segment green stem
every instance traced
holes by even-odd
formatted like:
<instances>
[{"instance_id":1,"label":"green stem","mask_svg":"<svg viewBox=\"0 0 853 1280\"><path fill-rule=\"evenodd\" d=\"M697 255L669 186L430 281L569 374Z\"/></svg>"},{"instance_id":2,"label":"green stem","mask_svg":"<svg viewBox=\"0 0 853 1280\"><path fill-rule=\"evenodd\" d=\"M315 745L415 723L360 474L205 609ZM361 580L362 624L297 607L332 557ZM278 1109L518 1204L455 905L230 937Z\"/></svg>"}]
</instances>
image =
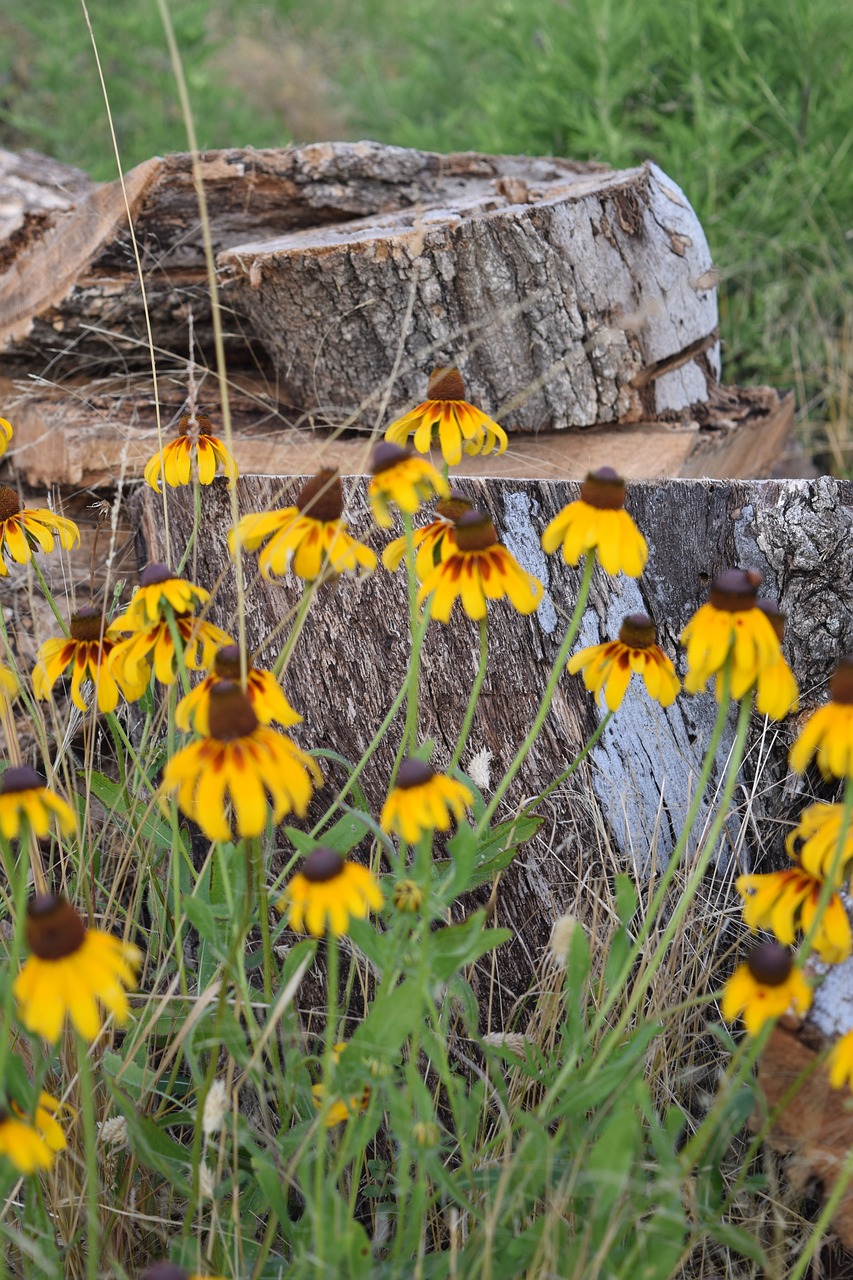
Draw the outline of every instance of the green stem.
<instances>
[{"instance_id":1,"label":"green stem","mask_svg":"<svg viewBox=\"0 0 853 1280\"><path fill-rule=\"evenodd\" d=\"M274 675L277 679L287 666L301 632L303 628L320 579L305 584L293 624L281 652L272 669Z\"/></svg>"},{"instance_id":2,"label":"green stem","mask_svg":"<svg viewBox=\"0 0 853 1280\"><path fill-rule=\"evenodd\" d=\"M715 851L727 818L745 748L753 698L751 693L742 699L739 710L735 739L727 769L722 793L715 817L701 853L687 883L647 966L636 982L621 1017L607 1038L608 1044L600 1046L588 1078L592 1079L606 1062L610 1048L615 1048L619 1043L633 1015L646 993L650 984L663 962L670 943L681 925ZM674 857L667 871L672 870ZM635 945L634 952L639 954Z\"/></svg>"},{"instance_id":3,"label":"green stem","mask_svg":"<svg viewBox=\"0 0 853 1280\"><path fill-rule=\"evenodd\" d=\"M608 710L580 752L569 767L555 779L537 796L535 804L539 804L550 796L557 788L565 783L576 771L585 758L589 755L599 740L614 714L612 710Z\"/></svg>"},{"instance_id":4,"label":"green stem","mask_svg":"<svg viewBox=\"0 0 853 1280\"><path fill-rule=\"evenodd\" d=\"M34 556L31 561L34 573L39 582L43 593L59 625L63 635L67 638L70 634L67 622L60 612L55 602L52 594L39 566L37 561Z\"/></svg>"},{"instance_id":5,"label":"green stem","mask_svg":"<svg viewBox=\"0 0 853 1280\"><path fill-rule=\"evenodd\" d=\"M12 942L10 961L13 972L17 972L23 952L26 918L28 875L28 861L23 851L30 837L26 824L24 823L17 864L9 841L3 840L3 862L10 872L14 867L14 877L7 876L13 886L12 910L14 914ZM2 1031L0 1035L0 1102L5 1088L5 1072L8 1055L13 1039L13 980L8 972L3 986L2 1009Z\"/></svg>"},{"instance_id":6,"label":"green stem","mask_svg":"<svg viewBox=\"0 0 853 1280\"><path fill-rule=\"evenodd\" d=\"M329 931L326 936L327 972L327 1012L324 1036L323 1078L325 1087L325 1103L328 1107L332 1103L335 1069L335 1046L337 1040L339 967L339 952L337 938ZM323 1212L324 1194L324 1180L327 1145L325 1141L317 1142L315 1175L314 1232L317 1275L324 1274L324 1245L326 1225Z\"/></svg>"},{"instance_id":7,"label":"green stem","mask_svg":"<svg viewBox=\"0 0 853 1280\"><path fill-rule=\"evenodd\" d=\"M730 704L731 660L729 659L723 672L722 690L716 718L709 744L704 757L697 787L676 844L660 882L654 894L635 942L598 1015L597 1026L603 1026L607 1015L620 998L630 973L650 934L668 889L680 866L689 839L692 833L704 795L708 786L726 721Z\"/></svg>"},{"instance_id":8,"label":"green stem","mask_svg":"<svg viewBox=\"0 0 853 1280\"><path fill-rule=\"evenodd\" d=\"M578 633L589 592L595 561L595 552L587 552L578 597L568 628L553 666L542 698L534 720L516 755L499 785L477 828L477 836L482 835L537 738L551 706L552 698L568 658L569 651Z\"/></svg>"},{"instance_id":9,"label":"green stem","mask_svg":"<svg viewBox=\"0 0 853 1280\"><path fill-rule=\"evenodd\" d=\"M448 772L452 772L458 765L468 740L474 716L485 676L487 661L487 614L479 621L479 634L480 642L478 667L457 744L448 767Z\"/></svg>"},{"instance_id":10,"label":"green stem","mask_svg":"<svg viewBox=\"0 0 853 1280\"><path fill-rule=\"evenodd\" d=\"M789 1274L788 1280L802 1280L826 1233L853 1178L853 1147L848 1152L841 1170L823 1206L812 1233L794 1267Z\"/></svg>"},{"instance_id":11,"label":"green stem","mask_svg":"<svg viewBox=\"0 0 853 1280\"><path fill-rule=\"evenodd\" d=\"M100 1235L97 1138L92 1075L85 1041L78 1034L77 1039L78 1069L84 1130L84 1149L86 1172L87 1235L86 1244L86 1268L87 1280L99 1280Z\"/></svg>"},{"instance_id":12,"label":"green stem","mask_svg":"<svg viewBox=\"0 0 853 1280\"><path fill-rule=\"evenodd\" d=\"M410 514L402 513L406 544L406 563L411 651L409 670L406 683L407 691L407 700L404 742L409 753L414 753L418 745L418 713L419 691L420 657L425 629L418 626L417 583L415 568L415 552L412 520Z\"/></svg>"}]
</instances>

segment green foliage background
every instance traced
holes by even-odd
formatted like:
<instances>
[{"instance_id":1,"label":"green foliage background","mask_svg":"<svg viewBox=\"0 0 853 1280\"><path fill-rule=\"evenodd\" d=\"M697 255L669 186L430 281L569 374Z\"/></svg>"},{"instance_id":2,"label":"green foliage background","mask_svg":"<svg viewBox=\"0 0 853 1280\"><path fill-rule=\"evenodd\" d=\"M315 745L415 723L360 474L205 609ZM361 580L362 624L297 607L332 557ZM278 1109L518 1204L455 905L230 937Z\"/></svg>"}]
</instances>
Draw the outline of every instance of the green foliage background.
<instances>
[{"instance_id":1,"label":"green foliage background","mask_svg":"<svg viewBox=\"0 0 853 1280\"><path fill-rule=\"evenodd\" d=\"M474 149L560 154L629 166L650 157L682 185L703 220L720 273L726 377L800 388L803 417L832 422L845 413L853 363L849 308L853 230L853 25L846 0L608 0L316 0L310 7L291 0L268 0L268 4L174 0L171 11L186 65L201 144L269 146L328 137L366 137L437 150ZM30 0L0 18L0 144L38 147L106 179L116 176L109 131L82 9L67 0ZM90 13L102 59L125 169L154 153L186 146L159 15L152 0L129 6L92 0Z\"/></svg>"}]
</instances>

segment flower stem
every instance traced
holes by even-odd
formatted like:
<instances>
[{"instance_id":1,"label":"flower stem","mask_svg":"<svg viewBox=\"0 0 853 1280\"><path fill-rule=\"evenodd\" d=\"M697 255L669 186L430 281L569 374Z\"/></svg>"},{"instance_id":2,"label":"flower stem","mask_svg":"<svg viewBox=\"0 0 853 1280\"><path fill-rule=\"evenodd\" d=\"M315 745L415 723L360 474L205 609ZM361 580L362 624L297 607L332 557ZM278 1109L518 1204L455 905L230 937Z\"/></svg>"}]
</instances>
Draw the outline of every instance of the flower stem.
<instances>
[{"instance_id":1,"label":"flower stem","mask_svg":"<svg viewBox=\"0 0 853 1280\"><path fill-rule=\"evenodd\" d=\"M86 1242L86 1270L87 1280L98 1280L100 1252L100 1234L97 1139L92 1075L85 1041L78 1034L77 1039L78 1070L84 1131L84 1149L86 1172L87 1235Z\"/></svg>"},{"instance_id":2,"label":"flower stem","mask_svg":"<svg viewBox=\"0 0 853 1280\"><path fill-rule=\"evenodd\" d=\"M671 941L680 927L715 851L727 817L745 748L753 697L751 693L741 700L735 738L727 768L722 792L713 823L687 883L648 964L634 986L620 1019L608 1036L608 1043L600 1046L590 1073L590 1078L597 1074L609 1056L608 1049L617 1047L635 1011L645 996L650 984L662 964ZM637 958L657 914L661 898L660 885L645 925L632 951L632 957ZM678 863L674 854L662 882L662 887L666 887L671 880ZM615 994L619 994L619 987L614 987Z\"/></svg>"},{"instance_id":3,"label":"flower stem","mask_svg":"<svg viewBox=\"0 0 853 1280\"><path fill-rule=\"evenodd\" d=\"M43 593L58 623L63 635L67 638L70 634L68 625L59 610L54 600L53 596L38 564L34 556L31 561L34 573L39 582Z\"/></svg>"},{"instance_id":4,"label":"flower stem","mask_svg":"<svg viewBox=\"0 0 853 1280\"><path fill-rule=\"evenodd\" d=\"M319 578L305 585L294 620L286 641L272 669L273 675L278 679L287 666L304 625L318 585L321 580Z\"/></svg>"},{"instance_id":5,"label":"flower stem","mask_svg":"<svg viewBox=\"0 0 853 1280\"><path fill-rule=\"evenodd\" d=\"M595 560L595 552L587 552L578 597L566 634L554 663L534 720L516 755L498 786L492 799L477 827L476 836L482 835L537 738L550 708L553 696L567 660L569 651L578 633L589 592Z\"/></svg>"},{"instance_id":6,"label":"flower stem","mask_svg":"<svg viewBox=\"0 0 853 1280\"><path fill-rule=\"evenodd\" d=\"M555 790L569 779L576 771L585 758L589 755L599 740L614 714L613 710L608 710L570 766L547 786L537 797L535 803L539 804L550 796Z\"/></svg>"},{"instance_id":7,"label":"flower stem","mask_svg":"<svg viewBox=\"0 0 853 1280\"><path fill-rule=\"evenodd\" d=\"M686 817L674 849L653 897L633 946L598 1015L598 1025L602 1026L608 1013L619 999L628 977L650 934L665 896L679 867L695 824L703 797L708 786L728 713L730 703L731 659L729 659L723 672L721 696L716 719L703 761L698 783ZM745 705L749 706L750 700L745 698Z\"/></svg>"},{"instance_id":8,"label":"flower stem","mask_svg":"<svg viewBox=\"0 0 853 1280\"><path fill-rule=\"evenodd\" d=\"M479 621L479 634L480 642L478 667L465 715L456 747L447 770L451 773L458 765L468 740L474 716L485 676L487 661L487 615Z\"/></svg>"},{"instance_id":9,"label":"flower stem","mask_svg":"<svg viewBox=\"0 0 853 1280\"><path fill-rule=\"evenodd\" d=\"M406 565L411 647L410 665L406 683L407 687L407 699L404 741L409 752L414 753L418 744L418 716L420 656L425 629L418 626L417 583L415 568L415 552L412 520L410 514L402 513L406 544Z\"/></svg>"}]
</instances>

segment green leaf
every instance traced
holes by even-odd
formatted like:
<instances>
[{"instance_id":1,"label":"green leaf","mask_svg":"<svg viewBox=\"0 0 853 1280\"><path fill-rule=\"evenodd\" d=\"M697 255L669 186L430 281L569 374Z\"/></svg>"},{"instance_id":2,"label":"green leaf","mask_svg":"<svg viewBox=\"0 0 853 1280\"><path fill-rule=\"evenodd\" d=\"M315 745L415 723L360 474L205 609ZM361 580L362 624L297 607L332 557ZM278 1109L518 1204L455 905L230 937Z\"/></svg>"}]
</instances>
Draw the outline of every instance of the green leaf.
<instances>
[{"instance_id":1,"label":"green leaf","mask_svg":"<svg viewBox=\"0 0 853 1280\"><path fill-rule=\"evenodd\" d=\"M490 951L513 937L512 931L507 929L484 929L483 924L486 918L486 910L473 913L463 924L438 929L428 935L422 943L427 953L430 977L435 981L447 982L453 974L472 964Z\"/></svg>"},{"instance_id":2,"label":"green leaf","mask_svg":"<svg viewBox=\"0 0 853 1280\"><path fill-rule=\"evenodd\" d=\"M86 778L92 793L109 812L116 824L123 832L137 836L141 843L149 841L162 850L171 851L174 838L171 823L163 817L156 806L152 807L135 795L127 798L121 785L117 782L96 771L81 771L77 775ZM185 851L187 847L184 838L180 836L180 841Z\"/></svg>"}]
</instances>

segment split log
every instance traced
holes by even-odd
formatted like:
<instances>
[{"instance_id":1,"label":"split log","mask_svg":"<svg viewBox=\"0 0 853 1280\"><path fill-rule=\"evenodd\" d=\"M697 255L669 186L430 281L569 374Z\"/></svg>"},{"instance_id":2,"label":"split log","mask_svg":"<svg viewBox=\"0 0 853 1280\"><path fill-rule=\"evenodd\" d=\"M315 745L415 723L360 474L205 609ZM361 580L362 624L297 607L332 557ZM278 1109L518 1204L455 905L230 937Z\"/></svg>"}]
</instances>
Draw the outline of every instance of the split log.
<instances>
[{"instance_id":1,"label":"split log","mask_svg":"<svg viewBox=\"0 0 853 1280\"><path fill-rule=\"evenodd\" d=\"M640 582L596 574L578 645L613 638L624 615L642 609L656 620L662 645L672 655L687 619L706 598L711 578L731 563L757 568L789 617L785 651L804 688L806 705L820 696L832 667L853 637L853 485L825 478L812 482L678 482L630 485L627 505L650 542L650 563ZM545 942L542 903L564 903L569 884L608 848L625 864L647 871L653 859L667 859L682 825L717 709L712 696L680 697L664 711L633 686L585 768L553 800L561 847L532 847L500 884L502 917L526 923L528 945ZM314 602L285 677L285 691L306 718L298 736L304 745L333 749L353 761L360 758L405 677L409 654L404 576L380 572L361 582L343 581ZM535 616L521 619L504 605L490 612L488 672L471 739L471 750L491 750L495 777L508 765L534 715L577 592L578 573L540 551L539 536L549 519L578 492L573 484L468 480L463 486L492 513L505 545L546 585L547 595ZM756 716L744 772L746 783L718 859L718 870L778 858L793 809L808 788L787 772L786 753L796 724L770 725ZM465 616L429 628L424 653L421 734L436 739L436 760L445 762L453 748L476 668L477 629ZM562 679L550 715L508 798L507 810L542 790L575 756L598 723L599 712L577 676ZM233 633L237 606L234 571L224 541L231 523L230 496L221 484L204 494L204 537L196 547L196 581L216 591L211 617ZM275 660L283 626L299 602L296 580L267 583L257 577L254 558L246 555L245 619L249 643L260 665ZM168 559L161 500L147 490L137 499L140 561ZM240 514L291 503L301 482L245 478L236 491ZM362 778L372 806L380 806L400 735L398 723ZM168 497L173 556L179 555L194 523L192 494L175 490ZM379 550L386 538L370 531L363 480L346 482L352 526ZM698 821L691 850L701 845L705 812ZM731 742L731 726L719 753L721 767ZM329 765L331 783L342 781Z\"/></svg>"},{"instance_id":2,"label":"split log","mask_svg":"<svg viewBox=\"0 0 853 1280\"><path fill-rule=\"evenodd\" d=\"M792 430L794 395L781 396L771 388L714 388L708 403L697 407L696 416L685 422L648 421L514 437L504 455L463 457L458 475L581 480L589 470L612 464L627 478L767 476L777 464ZM16 477L34 489L59 484L96 488L141 478L145 464L158 447L155 404L150 378L143 374L125 374L92 381L70 380L57 385L0 379L0 395L6 416L14 423L15 435L3 462L10 465ZM229 381L234 453L242 473L281 476L312 472L324 465L338 465L347 474L363 471L371 446L371 437L352 431L341 433L322 428L310 420L299 422L277 401L269 381L236 373ZM169 440L186 403L186 373L164 373L158 384L163 432ZM214 376L202 374L200 394L202 406L219 397Z\"/></svg>"},{"instance_id":3,"label":"split log","mask_svg":"<svg viewBox=\"0 0 853 1280\"><path fill-rule=\"evenodd\" d=\"M508 427L528 431L679 414L704 401L719 372L715 274L701 225L677 185L652 165L617 173L564 160L433 154L362 143L321 145L277 151L205 153L200 162L226 302L230 351L237 364L249 362L257 339L272 359L285 402L338 423L372 411L388 381L393 409L420 395L425 371L443 361L462 362L473 396L509 414ZM0 349L8 360L50 355L55 367L114 365L118 352L126 366L143 368L149 360L143 301L148 305L155 346L160 353L185 354L188 309L193 309L200 352L210 360L214 351L202 242L190 156L148 160L120 182L93 187L63 216L16 239L0 274ZM133 223L145 283L143 300L127 218Z\"/></svg>"},{"instance_id":4,"label":"split log","mask_svg":"<svg viewBox=\"0 0 853 1280\"><path fill-rule=\"evenodd\" d=\"M708 399L708 386L720 375L715 274L704 233L684 194L655 165L640 169L584 176L555 172L549 181L500 180L487 191L461 188L435 207L409 209L242 244L218 255L231 302L270 352L295 403L320 407L334 420L370 423L387 384L393 408L422 399L424 366L460 362L473 400L494 406L510 429L529 432L677 414Z\"/></svg>"}]
</instances>

